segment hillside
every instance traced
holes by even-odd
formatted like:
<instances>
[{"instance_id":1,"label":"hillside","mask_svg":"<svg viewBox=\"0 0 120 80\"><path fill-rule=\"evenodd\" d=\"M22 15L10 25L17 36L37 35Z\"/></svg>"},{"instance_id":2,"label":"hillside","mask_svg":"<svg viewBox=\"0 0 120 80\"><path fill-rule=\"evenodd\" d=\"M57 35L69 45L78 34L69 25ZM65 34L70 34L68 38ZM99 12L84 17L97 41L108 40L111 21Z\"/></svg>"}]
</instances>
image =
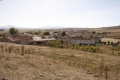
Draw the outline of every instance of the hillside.
<instances>
[{"instance_id":1,"label":"hillside","mask_svg":"<svg viewBox=\"0 0 120 80\"><path fill-rule=\"evenodd\" d=\"M115 56L103 54L97 54L83 51L66 49L62 49L47 47L32 46L28 45L24 46L15 44L5 43L0 43L0 79L3 80L2 78L7 78L7 80L99 80L97 79L103 80L107 78L105 78L106 70L105 72L104 68L109 70L109 72L107 72L107 76L108 80L115 80L115 79L119 80L120 76L119 74L120 71L118 71L117 70L118 74L116 74L116 69L118 70L120 66L119 64L120 60L119 56ZM22 54L23 52L24 49L24 54ZM100 64L102 64L101 68L100 65ZM100 75L101 73L101 77Z\"/></svg>"}]
</instances>

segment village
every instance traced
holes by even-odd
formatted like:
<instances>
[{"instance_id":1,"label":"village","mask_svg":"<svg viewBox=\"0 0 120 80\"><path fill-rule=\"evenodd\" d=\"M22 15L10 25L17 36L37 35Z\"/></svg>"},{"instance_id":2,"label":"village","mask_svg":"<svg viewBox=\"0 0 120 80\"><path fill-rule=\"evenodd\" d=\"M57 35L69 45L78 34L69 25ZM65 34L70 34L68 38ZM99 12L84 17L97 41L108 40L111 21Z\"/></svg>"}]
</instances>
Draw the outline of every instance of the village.
<instances>
[{"instance_id":1,"label":"village","mask_svg":"<svg viewBox=\"0 0 120 80\"><path fill-rule=\"evenodd\" d=\"M85 30L68 30L70 31L64 30L58 30L60 31L48 32L41 33L35 34L31 34L33 33L28 32L13 34L7 34L7 35L3 33L1 33L2 38L0 38L0 42L8 42L22 44L37 44L35 45L49 41L53 41L57 40L61 41L61 40L65 43L74 44L83 45L81 44L88 45L94 45L98 43L99 43L102 38L102 35L98 33L92 32Z\"/></svg>"},{"instance_id":2,"label":"village","mask_svg":"<svg viewBox=\"0 0 120 80\"><path fill-rule=\"evenodd\" d=\"M54 41L58 40L63 42L64 43L71 44L75 45L73 44L84 45L95 45L99 43L108 43L108 44L111 43L119 43L119 41L115 42L109 41L109 40L106 42L103 41L103 42L102 41L102 39L106 36L103 36L107 33L94 31L82 30L60 30L49 32L48 31L46 32L34 31L33 33L32 31L20 33L20 32L16 34L10 34L10 32L7 32L5 35L4 30L3 31L2 29L1 34L0 42L7 42L21 44L26 44L26 45L30 44L34 44L39 45L43 43L46 43L48 41Z\"/></svg>"}]
</instances>

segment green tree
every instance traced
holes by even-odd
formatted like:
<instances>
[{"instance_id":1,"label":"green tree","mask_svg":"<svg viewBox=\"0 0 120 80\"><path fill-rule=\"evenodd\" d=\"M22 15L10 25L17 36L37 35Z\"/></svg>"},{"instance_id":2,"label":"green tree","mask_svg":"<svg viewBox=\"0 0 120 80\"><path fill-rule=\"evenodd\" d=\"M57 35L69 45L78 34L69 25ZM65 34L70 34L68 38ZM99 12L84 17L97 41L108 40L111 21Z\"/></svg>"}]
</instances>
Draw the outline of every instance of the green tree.
<instances>
[{"instance_id":1,"label":"green tree","mask_svg":"<svg viewBox=\"0 0 120 80\"><path fill-rule=\"evenodd\" d=\"M50 33L48 32L44 32L44 35L50 35Z\"/></svg>"},{"instance_id":2,"label":"green tree","mask_svg":"<svg viewBox=\"0 0 120 80\"><path fill-rule=\"evenodd\" d=\"M93 31L91 32L94 34L97 32Z\"/></svg>"},{"instance_id":3,"label":"green tree","mask_svg":"<svg viewBox=\"0 0 120 80\"><path fill-rule=\"evenodd\" d=\"M110 43L110 41L108 41L108 46Z\"/></svg>"},{"instance_id":4,"label":"green tree","mask_svg":"<svg viewBox=\"0 0 120 80\"><path fill-rule=\"evenodd\" d=\"M31 30L27 33L32 34L33 34L33 30L32 32Z\"/></svg>"},{"instance_id":5,"label":"green tree","mask_svg":"<svg viewBox=\"0 0 120 80\"><path fill-rule=\"evenodd\" d=\"M113 42L111 42L111 45L113 45Z\"/></svg>"},{"instance_id":6,"label":"green tree","mask_svg":"<svg viewBox=\"0 0 120 80\"><path fill-rule=\"evenodd\" d=\"M9 31L11 35L18 34L18 29L16 29L13 27L9 29Z\"/></svg>"},{"instance_id":7,"label":"green tree","mask_svg":"<svg viewBox=\"0 0 120 80\"><path fill-rule=\"evenodd\" d=\"M41 31L37 31L36 30L35 35L40 35Z\"/></svg>"},{"instance_id":8,"label":"green tree","mask_svg":"<svg viewBox=\"0 0 120 80\"><path fill-rule=\"evenodd\" d=\"M66 33L64 32L63 31L62 36L66 36Z\"/></svg>"}]
</instances>

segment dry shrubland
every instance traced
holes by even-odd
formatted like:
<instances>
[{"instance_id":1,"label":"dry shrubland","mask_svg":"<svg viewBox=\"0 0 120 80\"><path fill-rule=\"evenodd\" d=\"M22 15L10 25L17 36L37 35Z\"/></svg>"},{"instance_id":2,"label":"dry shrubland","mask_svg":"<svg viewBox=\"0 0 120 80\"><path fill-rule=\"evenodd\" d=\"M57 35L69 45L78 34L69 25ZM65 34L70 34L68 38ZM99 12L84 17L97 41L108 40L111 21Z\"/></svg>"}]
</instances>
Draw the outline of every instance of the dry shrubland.
<instances>
[{"instance_id":1,"label":"dry shrubland","mask_svg":"<svg viewBox=\"0 0 120 80\"><path fill-rule=\"evenodd\" d=\"M119 52L119 50L114 50L114 53L110 51L113 51L111 46L106 46L102 45L97 47L103 51L100 53L95 53L78 50L72 49L68 49L49 47L38 46L28 45L22 45L7 43L0 43L0 79L5 78L6 78L9 80L120 80L120 56L114 54L120 53Z\"/></svg>"}]
</instances>

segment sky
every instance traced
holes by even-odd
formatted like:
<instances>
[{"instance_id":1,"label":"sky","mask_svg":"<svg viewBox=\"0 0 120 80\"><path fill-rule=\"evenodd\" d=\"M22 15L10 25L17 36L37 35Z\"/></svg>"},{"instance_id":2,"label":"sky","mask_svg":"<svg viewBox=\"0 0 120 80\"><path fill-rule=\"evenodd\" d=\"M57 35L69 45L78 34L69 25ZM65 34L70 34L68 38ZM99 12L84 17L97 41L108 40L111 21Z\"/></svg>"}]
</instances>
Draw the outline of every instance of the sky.
<instances>
[{"instance_id":1,"label":"sky","mask_svg":"<svg viewBox=\"0 0 120 80\"><path fill-rule=\"evenodd\" d=\"M26 28L35 28L48 27L52 26L57 28L62 27L68 28L66 27L87 28L94 28L111 26L115 26L120 25L120 0L0 0L0 26L12 25L14 26Z\"/></svg>"}]
</instances>

